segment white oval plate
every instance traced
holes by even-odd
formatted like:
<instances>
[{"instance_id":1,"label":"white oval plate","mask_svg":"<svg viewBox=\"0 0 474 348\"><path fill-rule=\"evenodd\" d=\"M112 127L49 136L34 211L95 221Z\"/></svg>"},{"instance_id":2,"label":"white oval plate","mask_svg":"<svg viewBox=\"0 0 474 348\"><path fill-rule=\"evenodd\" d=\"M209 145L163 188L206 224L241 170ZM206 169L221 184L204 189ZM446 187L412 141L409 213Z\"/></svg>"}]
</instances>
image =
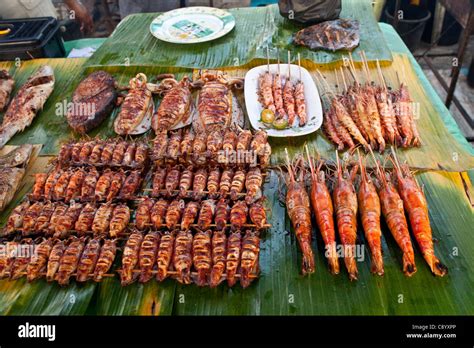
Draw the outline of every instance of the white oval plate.
<instances>
[{"instance_id":1,"label":"white oval plate","mask_svg":"<svg viewBox=\"0 0 474 348\"><path fill-rule=\"evenodd\" d=\"M258 80L259 76L267 71L267 65L263 65L254 68L248 71L245 77L245 81L244 90L247 113L251 124L254 129L264 129L270 137L293 137L306 135L314 132L321 127L323 119L322 107L318 90L310 74L305 68L301 67L301 78L305 88L305 92L306 110L308 118L307 124L302 127L296 125L291 128L280 130L270 128L260 121L260 117L263 107L258 98ZM295 84L299 78L299 66L291 63L291 79ZM283 83L286 79L288 75L288 64L280 64L280 71ZM278 64L269 64L270 73L274 74L278 73Z\"/></svg>"},{"instance_id":2,"label":"white oval plate","mask_svg":"<svg viewBox=\"0 0 474 348\"><path fill-rule=\"evenodd\" d=\"M159 39L167 42L183 44L199 43L213 40L223 36L230 32L235 27L235 19L233 15L226 11L221 9L208 7L188 7L170 11L162 14L154 19L150 25L150 33Z\"/></svg>"}]
</instances>

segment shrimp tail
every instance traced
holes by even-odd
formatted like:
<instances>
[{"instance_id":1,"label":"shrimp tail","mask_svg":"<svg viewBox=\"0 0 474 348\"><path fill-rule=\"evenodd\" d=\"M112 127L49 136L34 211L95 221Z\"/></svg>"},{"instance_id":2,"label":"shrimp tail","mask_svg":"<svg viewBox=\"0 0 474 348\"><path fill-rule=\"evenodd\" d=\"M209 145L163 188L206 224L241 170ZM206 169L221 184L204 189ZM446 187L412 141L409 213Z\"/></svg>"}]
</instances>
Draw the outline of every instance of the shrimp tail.
<instances>
[{"instance_id":1,"label":"shrimp tail","mask_svg":"<svg viewBox=\"0 0 474 348\"><path fill-rule=\"evenodd\" d=\"M302 251L302 271L303 275L309 274L315 272L315 265L313 252L310 244L309 241L305 241L301 240L300 242L300 246Z\"/></svg>"},{"instance_id":2,"label":"shrimp tail","mask_svg":"<svg viewBox=\"0 0 474 348\"><path fill-rule=\"evenodd\" d=\"M403 258L403 271L406 276L410 277L415 274L417 270L414 262L408 253L404 253Z\"/></svg>"},{"instance_id":3,"label":"shrimp tail","mask_svg":"<svg viewBox=\"0 0 474 348\"><path fill-rule=\"evenodd\" d=\"M374 253L372 254L371 267L371 272L380 276L384 275L384 267L382 255L380 250L378 250Z\"/></svg>"},{"instance_id":4,"label":"shrimp tail","mask_svg":"<svg viewBox=\"0 0 474 348\"><path fill-rule=\"evenodd\" d=\"M352 256L346 256L345 255L344 260L349 276L349 278L351 281L359 279L358 278L358 271L356 262L355 258L351 255Z\"/></svg>"},{"instance_id":5,"label":"shrimp tail","mask_svg":"<svg viewBox=\"0 0 474 348\"><path fill-rule=\"evenodd\" d=\"M440 261L436 256L432 255L425 255L425 258L432 272L435 276L439 276L441 277L445 276L448 272L448 268L443 264Z\"/></svg>"},{"instance_id":6,"label":"shrimp tail","mask_svg":"<svg viewBox=\"0 0 474 348\"><path fill-rule=\"evenodd\" d=\"M327 245L326 249L327 255L327 259L329 267L331 273L335 275L339 274L340 271L339 262L337 255L336 248L336 244L334 243L330 245Z\"/></svg>"}]
</instances>

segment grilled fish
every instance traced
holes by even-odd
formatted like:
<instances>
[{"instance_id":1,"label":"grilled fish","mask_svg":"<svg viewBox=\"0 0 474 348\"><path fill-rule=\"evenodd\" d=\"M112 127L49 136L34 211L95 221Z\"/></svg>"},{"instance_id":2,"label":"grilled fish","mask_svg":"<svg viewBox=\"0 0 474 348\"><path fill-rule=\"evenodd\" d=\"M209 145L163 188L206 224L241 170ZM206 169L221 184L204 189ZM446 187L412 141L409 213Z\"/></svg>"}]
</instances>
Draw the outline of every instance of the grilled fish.
<instances>
[{"instance_id":1,"label":"grilled fish","mask_svg":"<svg viewBox=\"0 0 474 348\"><path fill-rule=\"evenodd\" d=\"M2 69L1 71L0 69L0 112L4 110L8 104L9 102L11 93L14 87L15 82L13 79L6 70Z\"/></svg>"}]
</instances>

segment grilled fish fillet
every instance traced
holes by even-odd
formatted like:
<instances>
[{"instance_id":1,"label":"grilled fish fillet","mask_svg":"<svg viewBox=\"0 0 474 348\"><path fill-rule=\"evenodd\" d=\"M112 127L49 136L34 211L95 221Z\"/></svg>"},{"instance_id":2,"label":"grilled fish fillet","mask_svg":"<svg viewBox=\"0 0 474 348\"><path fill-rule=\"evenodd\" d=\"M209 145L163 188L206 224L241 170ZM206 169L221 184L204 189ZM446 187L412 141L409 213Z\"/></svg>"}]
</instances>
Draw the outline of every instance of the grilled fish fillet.
<instances>
[{"instance_id":1,"label":"grilled fish fillet","mask_svg":"<svg viewBox=\"0 0 474 348\"><path fill-rule=\"evenodd\" d=\"M22 131L31 124L38 111L40 111L53 90L55 81L54 74L52 67L45 65L35 72L20 89L10 104L4 116L3 121L0 127L0 149L18 132Z\"/></svg>"},{"instance_id":2,"label":"grilled fish fillet","mask_svg":"<svg viewBox=\"0 0 474 348\"><path fill-rule=\"evenodd\" d=\"M6 70L0 70L0 112L4 110L8 104L10 97L12 91L15 83L13 79Z\"/></svg>"},{"instance_id":3,"label":"grilled fish fillet","mask_svg":"<svg viewBox=\"0 0 474 348\"><path fill-rule=\"evenodd\" d=\"M0 168L0 212L9 204L17 190L25 173L25 168Z\"/></svg>"}]
</instances>

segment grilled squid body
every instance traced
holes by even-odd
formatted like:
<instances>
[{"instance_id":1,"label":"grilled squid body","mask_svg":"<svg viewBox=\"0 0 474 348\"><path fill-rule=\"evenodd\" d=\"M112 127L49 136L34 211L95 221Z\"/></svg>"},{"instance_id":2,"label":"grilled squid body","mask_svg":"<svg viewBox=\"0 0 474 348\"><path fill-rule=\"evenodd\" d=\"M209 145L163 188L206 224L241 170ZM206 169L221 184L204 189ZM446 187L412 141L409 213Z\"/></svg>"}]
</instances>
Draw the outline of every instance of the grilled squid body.
<instances>
[{"instance_id":1,"label":"grilled squid body","mask_svg":"<svg viewBox=\"0 0 474 348\"><path fill-rule=\"evenodd\" d=\"M3 118L3 121L0 127L0 149L18 132L22 131L31 124L35 116L43 107L53 90L55 81L54 74L52 67L45 65L38 69L26 82L19 90L11 102Z\"/></svg>"},{"instance_id":2,"label":"grilled squid body","mask_svg":"<svg viewBox=\"0 0 474 348\"><path fill-rule=\"evenodd\" d=\"M153 104L152 93L148 88L146 75L140 73L134 78L130 80L130 90L124 100L121 110L114 123L114 129L116 133L120 135L137 134L141 134L149 130L151 126L151 119L153 112L154 106Z\"/></svg>"},{"instance_id":3,"label":"grilled squid body","mask_svg":"<svg viewBox=\"0 0 474 348\"><path fill-rule=\"evenodd\" d=\"M188 77L184 77L178 84L174 79L174 85L165 95L152 119L152 128L157 134L161 132L173 129L181 123L186 123L191 114L192 108L192 96Z\"/></svg>"},{"instance_id":4,"label":"grilled squid body","mask_svg":"<svg viewBox=\"0 0 474 348\"><path fill-rule=\"evenodd\" d=\"M134 270L138 262L139 254L143 238L143 235L140 233L132 233L129 238L124 248L122 259L122 269L120 273L121 281L122 286L128 285L132 283L135 279Z\"/></svg>"}]
</instances>

